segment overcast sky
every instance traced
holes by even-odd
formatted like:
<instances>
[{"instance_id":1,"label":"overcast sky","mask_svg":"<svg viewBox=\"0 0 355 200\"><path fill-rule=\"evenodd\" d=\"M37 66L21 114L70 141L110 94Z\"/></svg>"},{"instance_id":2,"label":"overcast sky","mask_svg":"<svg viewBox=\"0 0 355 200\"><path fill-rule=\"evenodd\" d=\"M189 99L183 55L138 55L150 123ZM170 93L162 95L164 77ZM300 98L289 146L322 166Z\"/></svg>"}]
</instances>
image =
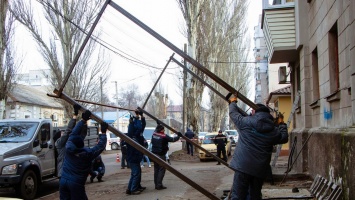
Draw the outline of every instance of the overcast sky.
<instances>
[{"instance_id":1,"label":"overcast sky","mask_svg":"<svg viewBox=\"0 0 355 200\"><path fill-rule=\"evenodd\" d=\"M132 56L149 65L162 69L173 52L163 44L151 36L110 6L108 6L98 26L102 31L102 39L112 45L115 50L119 50ZM172 43L182 50L186 39L183 35L181 29L184 25L182 14L175 0L155 0L151 1L141 0L113 0L115 2ZM110 95L111 99L115 92L115 85L112 81L117 81L119 88L126 87L130 84L138 84L141 94L150 92L155 80L151 73L155 73L157 78L161 72L151 67L134 64L111 51L107 51L112 59L111 66L111 76L107 83L106 90L110 91ZM17 27L17 41L21 46L21 52L24 58L23 62L22 71L26 72L30 69L39 69L48 68L41 60L39 53L34 53L37 49L35 44L25 29ZM161 81L165 91L174 102L174 104L180 104L182 101L175 83L177 74L180 74L181 69L177 65L172 63L164 74ZM253 28L258 22L258 17L261 12L261 0L250 0L248 19L251 40L253 36ZM175 59L180 60L180 56L175 54ZM34 9L40 9L39 6ZM38 10L37 13L42 12Z\"/></svg>"}]
</instances>

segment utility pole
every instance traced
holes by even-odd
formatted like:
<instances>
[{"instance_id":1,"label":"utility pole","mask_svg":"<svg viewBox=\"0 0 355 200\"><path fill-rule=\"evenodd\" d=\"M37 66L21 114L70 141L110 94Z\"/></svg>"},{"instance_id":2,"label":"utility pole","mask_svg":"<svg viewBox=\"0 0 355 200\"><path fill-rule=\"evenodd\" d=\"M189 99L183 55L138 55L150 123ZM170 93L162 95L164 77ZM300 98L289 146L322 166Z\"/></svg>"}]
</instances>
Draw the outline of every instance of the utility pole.
<instances>
[{"instance_id":1,"label":"utility pole","mask_svg":"<svg viewBox=\"0 0 355 200\"><path fill-rule=\"evenodd\" d=\"M183 131L187 130L185 129L186 113L185 115L186 106L186 85L187 73L185 69L183 71L183 106L182 113L183 111L182 115L184 116L182 116L183 120L182 118L183 124ZM184 52L187 53L187 45L185 42L184 47ZM184 65L186 68L187 61L186 63L186 59L184 59Z\"/></svg>"},{"instance_id":2,"label":"utility pole","mask_svg":"<svg viewBox=\"0 0 355 200\"><path fill-rule=\"evenodd\" d=\"M115 85L116 93L116 103L118 107L119 105L118 94L117 81L114 81ZM116 117L117 121L116 119L117 123L117 129L120 130L119 127L120 123L119 122L119 109L117 109L116 111L116 115L117 119Z\"/></svg>"}]
</instances>

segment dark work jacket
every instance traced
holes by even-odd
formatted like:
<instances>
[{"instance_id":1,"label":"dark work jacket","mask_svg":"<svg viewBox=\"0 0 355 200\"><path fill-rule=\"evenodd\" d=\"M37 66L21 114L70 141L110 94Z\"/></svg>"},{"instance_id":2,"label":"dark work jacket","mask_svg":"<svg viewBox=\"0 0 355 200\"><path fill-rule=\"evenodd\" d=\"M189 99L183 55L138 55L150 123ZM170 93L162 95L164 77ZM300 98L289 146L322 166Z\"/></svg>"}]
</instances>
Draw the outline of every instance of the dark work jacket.
<instances>
[{"instance_id":1,"label":"dark work jacket","mask_svg":"<svg viewBox=\"0 0 355 200\"><path fill-rule=\"evenodd\" d=\"M81 148L77 148L71 140L75 137L81 137L80 134L84 126L84 122L82 120L77 123L69 137L69 138L66 144L66 152L63 165L62 177L69 180L81 185L85 184L87 177L90 172L92 164L93 159L100 155L103 150L105 149L107 140L106 134L100 134L98 143L92 148L86 148L88 147Z\"/></svg>"},{"instance_id":2,"label":"dark work jacket","mask_svg":"<svg viewBox=\"0 0 355 200\"><path fill-rule=\"evenodd\" d=\"M138 118L134 118L132 123L131 121L128 127L128 131L127 136L128 136L137 143L142 146L144 145L144 141L143 132L146 125L146 122L144 117L142 117L140 121ZM143 157L143 154L132 146L127 143L126 142L127 148L127 162L130 163L140 163Z\"/></svg>"},{"instance_id":3,"label":"dark work jacket","mask_svg":"<svg viewBox=\"0 0 355 200\"><path fill-rule=\"evenodd\" d=\"M59 138L55 143L55 147L56 147L58 153L57 162L57 172L58 172L57 176L60 177L61 177L62 171L62 167L65 154L66 150L65 146L68 139L69 135L74 127L76 123L76 119L71 119L68 124L67 128L65 131L64 135Z\"/></svg>"},{"instance_id":4,"label":"dark work jacket","mask_svg":"<svg viewBox=\"0 0 355 200\"><path fill-rule=\"evenodd\" d=\"M286 124L281 124L277 127L275 127L272 116L266 112L257 112L252 116L244 116L238 112L238 108L236 103L232 102L229 106L229 116L236 126L239 134L238 144L235 149L233 157L230 164L232 168L250 175L261 178L265 178L270 164L273 145L287 143L288 141L288 133Z\"/></svg>"},{"instance_id":5,"label":"dark work jacket","mask_svg":"<svg viewBox=\"0 0 355 200\"><path fill-rule=\"evenodd\" d=\"M154 133L153 133L151 141L152 147L152 152L155 154L162 156L166 154L169 149L168 144L170 142L175 142L179 140L180 138L180 136L176 137L171 137L162 132L158 133L156 132Z\"/></svg>"},{"instance_id":6,"label":"dark work jacket","mask_svg":"<svg viewBox=\"0 0 355 200\"><path fill-rule=\"evenodd\" d=\"M214 142L217 146L217 148L225 148L225 146L227 143L227 139L225 135L221 134L221 135L219 134L214 137Z\"/></svg>"},{"instance_id":7,"label":"dark work jacket","mask_svg":"<svg viewBox=\"0 0 355 200\"><path fill-rule=\"evenodd\" d=\"M189 129L187 129L187 132L185 134L186 137L190 139L193 139L195 135L194 132L193 132Z\"/></svg>"}]
</instances>

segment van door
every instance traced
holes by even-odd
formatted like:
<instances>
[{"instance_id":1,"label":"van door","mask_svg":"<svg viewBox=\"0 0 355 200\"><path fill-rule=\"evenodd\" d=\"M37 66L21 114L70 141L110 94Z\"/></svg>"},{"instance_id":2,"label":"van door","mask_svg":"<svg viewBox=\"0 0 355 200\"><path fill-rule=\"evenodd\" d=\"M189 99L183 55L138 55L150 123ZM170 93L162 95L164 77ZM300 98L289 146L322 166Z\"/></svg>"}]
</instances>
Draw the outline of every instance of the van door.
<instances>
[{"instance_id":1,"label":"van door","mask_svg":"<svg viewBox=\"0 0 355 200\"><path fill-rule=\"evenodd\" d=\"M38 158L41 165L42 175L43 176L50 175L54 173L55 169L55 161L54 146L53 141L50 134L50 123L45 123L41 125L41 126L35 140L34 141L34 153Z\"/></svg>"}]
</instances>

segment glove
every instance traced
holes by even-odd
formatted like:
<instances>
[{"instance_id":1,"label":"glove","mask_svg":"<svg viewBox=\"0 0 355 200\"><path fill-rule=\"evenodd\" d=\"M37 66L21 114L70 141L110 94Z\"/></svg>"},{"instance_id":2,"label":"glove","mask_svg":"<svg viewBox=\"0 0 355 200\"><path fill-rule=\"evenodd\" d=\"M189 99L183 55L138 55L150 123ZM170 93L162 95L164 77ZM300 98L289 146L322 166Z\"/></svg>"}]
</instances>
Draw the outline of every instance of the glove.
<instances>
[{"instance_id":1,"label":"glove","mask_svg":"<svg viewBox=\"0 0 355 200\"><path fill-rule=\"evenodd\" d=\"M81 107L79 104L76 104L73 106L74 110L74 114L77 115L78 115L78 113Z\"/></svg>"},{"instance_id":2,"label":"glove","mask_svg":"<svg viewBox=\"0 0 355 200\"><path fill-rule=\"evenodd\" d=\"M82 119L86 121L90 119L91 113L89 110L87 110L83 113L82 114Z\"/></svg>"},{"instance_id":3,"label":"glove","mask_svg":"<svg viewBox=\"0 0 355 200\"><path fill-rule=\"evenodd\" d=\"M183 137L182 133L181 132L177 132L177 134L179 137Z\"/></svg>"},{"instance_id":4,"label":"glove","mask_svg":"<svg viewBox=\"0 0 355 200\"><path fill-rule=\"evenodd\" d=\"M143 116L144 113L143 113L142 109L138 109L138 114L142 116Z\"/></svg>"},{"instance_id":5,"label":"glove","mask_svg":"<svg viewBox=\"0 0 355 200\"><path fill-rule=\"evenodd\" d=\"M237 102L237 95L238 94L228 93L225 98L228 102L230 104L232 102Z\"/></svg>"},{"instance_id":6,"label":"glove","mask_svg":"<svg viewBox=\"0 0 355 200\"><path fill-rule=\"evenodd\" d=\"M103 134L106 133L108 126L109 125L105 122L102 122L101 125L101 131Z\"/></svg>"}]
</instances>

